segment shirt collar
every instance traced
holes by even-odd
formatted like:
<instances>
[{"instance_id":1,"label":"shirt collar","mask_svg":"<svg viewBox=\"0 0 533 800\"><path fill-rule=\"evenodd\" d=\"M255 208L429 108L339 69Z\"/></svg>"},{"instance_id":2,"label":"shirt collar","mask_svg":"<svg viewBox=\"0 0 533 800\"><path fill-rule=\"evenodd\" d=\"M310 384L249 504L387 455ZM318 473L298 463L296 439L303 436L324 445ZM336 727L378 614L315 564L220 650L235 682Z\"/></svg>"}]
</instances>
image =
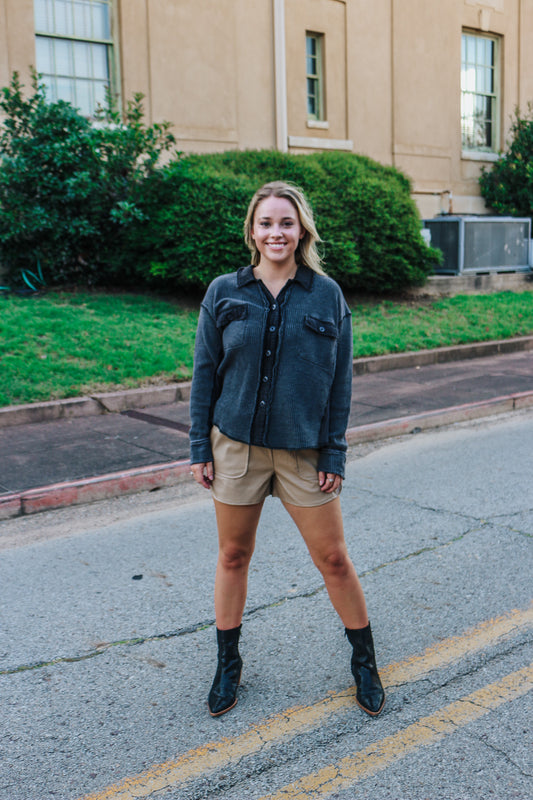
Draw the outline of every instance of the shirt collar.
<instances>
[{"instance_id":1,"label":"shirt collar","mask_svg":"<svg viewBox=\"0 0 533 800\"><path fill-rule=\"evenodd\" d=\"M293 280L299 283L304 288L310 292L311 289L314 273L309 267L303 265L299 265ZM237 271L237 285L240 289L245 285L256 280L253 271L253 265L249 265L241 268Z\"/></svg>"}]
</instances>

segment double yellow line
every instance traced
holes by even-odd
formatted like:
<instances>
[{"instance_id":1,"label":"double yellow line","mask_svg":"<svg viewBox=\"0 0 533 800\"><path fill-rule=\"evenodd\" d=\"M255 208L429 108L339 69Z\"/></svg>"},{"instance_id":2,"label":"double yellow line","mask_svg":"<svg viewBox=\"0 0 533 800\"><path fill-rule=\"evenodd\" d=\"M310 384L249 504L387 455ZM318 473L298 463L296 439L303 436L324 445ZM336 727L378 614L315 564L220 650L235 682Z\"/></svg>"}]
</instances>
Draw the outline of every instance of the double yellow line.
<instances>
[{"instance_id":1,"label":"double yellow line","mask_svg":"<svg viewBox=\"0 0 533 800\"><path fill-rule=\"evenodd\" d=\"M516 672L456 702L339 762L296 781L262 800L319 800L385 768L394 761L404 757L417 748L435 742L457 729L533 688L533 665ZM236 737L206 744L190 751L175 760L154 766L139 775L130 777L99 792L87 796L82 800L142 800L165 788L184 786L192 780L205 777L230 765L323 724L331 716L354 704L355 687L351 687L345 691L333 694L310 706L293 708L274 716ZM423 653L386 667L380 672L385 686L401 685L419 680L434 670L448 666L461 658L494 645L504 637L519 633L533 625L533 606L525 610L515 610L503 616L482 623L462 635L444 640L426 649Z\"/></svg>"},{"instance_id":2,"label":"double yellow line","mask_svg":"<svg viewBox=\"0 0 533 800\"><path fill-rule=\"evenodd\" d=\"M306 776L259 800L323 800L335 792L348 788L357 782L387 768L391 763L405 757L419 748L436 742L470 722L480 718L501 705L525 694L533 688L533 664L444 707L393 735L389 736L349 757Z\"/></svg>"}]
</instances>

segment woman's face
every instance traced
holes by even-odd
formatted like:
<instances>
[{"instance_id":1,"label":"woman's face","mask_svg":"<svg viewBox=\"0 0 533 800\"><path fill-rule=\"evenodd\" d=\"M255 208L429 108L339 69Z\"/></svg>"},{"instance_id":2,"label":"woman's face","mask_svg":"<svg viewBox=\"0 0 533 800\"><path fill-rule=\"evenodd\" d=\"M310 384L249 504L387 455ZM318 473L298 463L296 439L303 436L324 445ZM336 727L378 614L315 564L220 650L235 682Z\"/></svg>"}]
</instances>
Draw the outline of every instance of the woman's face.
<instances>
[{"instance_id":1,"label":"woman's face","mask_svg":"<svg viewBox=\"0 0 533 800\"><path fill-rule=\"evenodd\" d=\"M260 202L255 209L252 228L252 237L260 254L260 264L267 263L278 266L295 265L295 254L301 238L305 235L305 231L301 225L297 210L288 199L269 196Z\"/></svg>"}]
</instances>

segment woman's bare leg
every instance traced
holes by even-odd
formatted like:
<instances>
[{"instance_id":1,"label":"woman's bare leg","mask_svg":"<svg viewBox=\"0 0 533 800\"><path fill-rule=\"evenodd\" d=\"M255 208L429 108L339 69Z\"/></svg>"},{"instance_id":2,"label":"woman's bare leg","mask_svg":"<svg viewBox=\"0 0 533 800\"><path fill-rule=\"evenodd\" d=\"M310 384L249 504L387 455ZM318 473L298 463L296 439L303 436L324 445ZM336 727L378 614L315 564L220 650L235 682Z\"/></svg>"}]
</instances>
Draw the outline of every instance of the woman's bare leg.
<instances>
[{"instance_id":1,"label":"woman's bare leg","mask_svg":"<svg viewBox=\"0 0 533 800\"><path fill-rule=\"evenodd\" d=\"M283 504L297 526L307 546L313 561L322 574L331 601L346 628L352 629L363 628L369 623L363 590L345 544L342 516L339 497L318 507L300 507L287 503Z\"/></svg>"},{"instance_id":2,"label":"woman's bare leg","mask_svg":"<svg viewBox=\"0 0 533 800\"><path fill-rule=\"evenodd\" d=\"M241 623L247 595L247 583L249 564L254 551L256 534L263 503L245 506L228 505L214 499L218 531L219 549L215 581L215 603L216 625L219 630L227 630L237 628Z\"/></svg>"}]
</instances>

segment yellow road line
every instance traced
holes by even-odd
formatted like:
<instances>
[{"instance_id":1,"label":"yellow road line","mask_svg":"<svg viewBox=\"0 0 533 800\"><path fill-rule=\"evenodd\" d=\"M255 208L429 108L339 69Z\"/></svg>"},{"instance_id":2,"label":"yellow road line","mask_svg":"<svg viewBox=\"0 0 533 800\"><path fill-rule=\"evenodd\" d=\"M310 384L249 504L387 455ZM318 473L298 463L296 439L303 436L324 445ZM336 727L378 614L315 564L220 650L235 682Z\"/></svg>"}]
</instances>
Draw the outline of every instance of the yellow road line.
<instances>
[{"instance_id":1,"label":"yellow road line","mask_svg":"<svg viewBox=\"0 0 533 800\"><path fill-rule=\"evenodd\" d=\"M507 676L502 679L444 707L393 735L389 736L338 762L306 776L272 794L265 796L259 800L324 800L335 792L350 788L357 782L374 775L421 747L435 743L465 725L480 718L501 705L525 694L533 688L533 664Z\"/></svg>"},{"instance_id":2,"label":"yellow road line","mask_svg":"<svg viewBox=\"0 0 533 800\"><path fill-rule=\"evenodd\" d=\"M354 704L355 686L344 691L333 694L310 706L299 706L285 711L253 727L244 734L199 746L178 758L151 767L141 774L126 778L114 785L87 796L81 800L141 800L164 788L181 785L193 779L205 776L230 764L259 752L270 744L289 740L298 734L322 724L329 717ZM482 623L459 636L444 640L428 648L421 654L388 666L380 671L385 687L417 681L433 670L447 666L463 657L493 645L502 637L527 628L533 624L533 605L525 610L515 610L505 615Z\"/></svg>"}]
</instances>

